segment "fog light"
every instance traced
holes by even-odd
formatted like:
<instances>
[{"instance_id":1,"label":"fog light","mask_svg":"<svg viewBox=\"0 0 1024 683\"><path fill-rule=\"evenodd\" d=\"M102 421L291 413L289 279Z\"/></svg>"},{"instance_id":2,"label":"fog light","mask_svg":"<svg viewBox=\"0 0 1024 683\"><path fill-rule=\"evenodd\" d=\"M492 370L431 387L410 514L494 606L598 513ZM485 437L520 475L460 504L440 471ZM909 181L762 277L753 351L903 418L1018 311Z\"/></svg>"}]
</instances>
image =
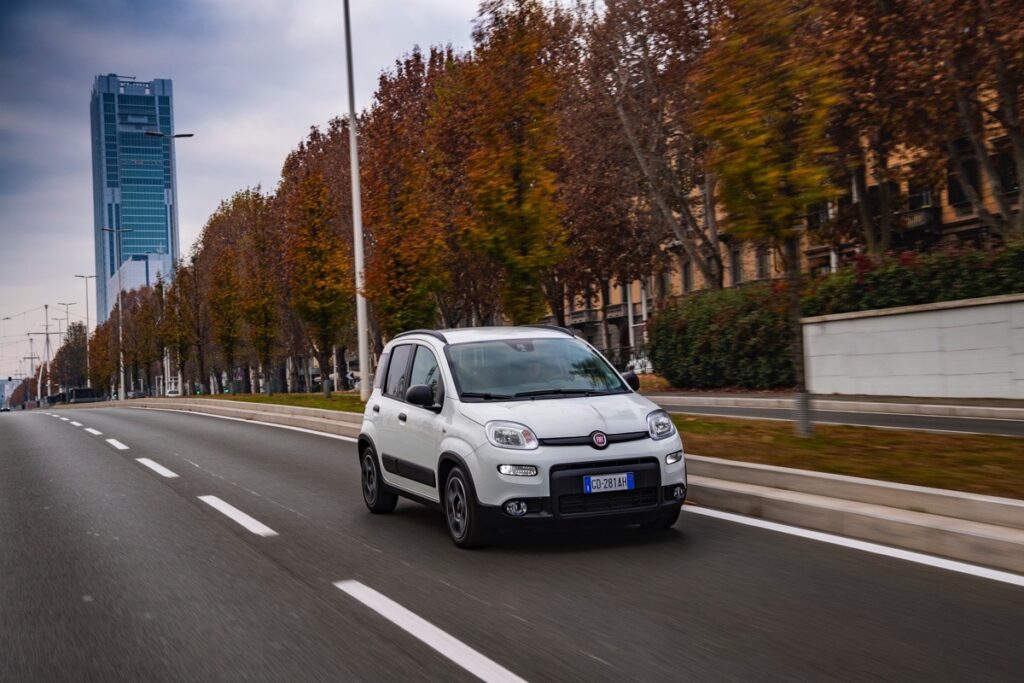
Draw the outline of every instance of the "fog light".
<instances>
[{"instance_id":1,"label":"fog light","mask_svg":"<svg viewBox=\"0 0 1024 683\"><path fill-rule=\"evenodd\" d=\"M685 488L682 486L675 486L673 490L673 498L676 500L680 500L684 498L685 494Z\"/></svg>"},{"instance_id":2,"label":"fog light","mask_svg":"<svg viewBox=\"0 0 1024 683\"><path fill-rule=\"evenodd\" d=\"M498 468L500 474L512 476L536 476L538 472L537 468L535 466L525 465L499 465Z\"/></svg>"},{"instance_id":3,"label":"fog light","mask_svg":"<svg viewBox=\"0 0 1024 683\"><path fill-rule=\"evenodd\" d=\"M680 461L683 457L683 451L679 450L666 455L665 460L666 460L666 464L671 465L676 463Z\"/></svg>"},{"instance_id":4,"label":"fog light","mask_svg":"<svg viewBox=\"0 0 1024 683\"><path fill-rule=\"evenodd\" d=\"M512 516L517 517L524 515L527 511L527 502L514 500L506 503L504 507L506 513Z\"/></svg>"}]
</instances>

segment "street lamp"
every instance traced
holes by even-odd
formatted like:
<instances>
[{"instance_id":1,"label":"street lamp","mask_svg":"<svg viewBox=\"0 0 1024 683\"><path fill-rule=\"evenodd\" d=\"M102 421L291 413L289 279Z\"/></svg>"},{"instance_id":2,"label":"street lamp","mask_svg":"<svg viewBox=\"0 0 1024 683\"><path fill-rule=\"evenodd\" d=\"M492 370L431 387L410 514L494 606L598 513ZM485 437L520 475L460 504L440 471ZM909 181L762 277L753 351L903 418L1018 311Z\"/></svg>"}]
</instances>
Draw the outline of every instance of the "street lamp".
<instances>
[{"instance_id":1,"label":"street lamp","mask_svg":"<svg viewBox=\"0 0 1024 683\"><path fill-rule=\"evenodd\" d=\"M83 278L85 285L86 327L86 345L87 367L87 387L91 388L91 368L89 346L88 342L90 325L89 314L88 280L97 277L94 275L75 275L76 278Z\"/></svg>"},{"instance_id":2,"label":"street lamp","mask_svg":"<svg viewBox=\"0 0 1024 683\"><path fill-rule=\"evenodd\" d=\"M364 276L363 271L364 252L361 206L357 128L355 109L351 30L351 23L348 0L344 0L345 37L348 85L349 115L349 134L352 194L355 280L356 291L357 325L361 400L367 401L370 393L366 301L362 293Z\"/></svg>"}]
</instances>

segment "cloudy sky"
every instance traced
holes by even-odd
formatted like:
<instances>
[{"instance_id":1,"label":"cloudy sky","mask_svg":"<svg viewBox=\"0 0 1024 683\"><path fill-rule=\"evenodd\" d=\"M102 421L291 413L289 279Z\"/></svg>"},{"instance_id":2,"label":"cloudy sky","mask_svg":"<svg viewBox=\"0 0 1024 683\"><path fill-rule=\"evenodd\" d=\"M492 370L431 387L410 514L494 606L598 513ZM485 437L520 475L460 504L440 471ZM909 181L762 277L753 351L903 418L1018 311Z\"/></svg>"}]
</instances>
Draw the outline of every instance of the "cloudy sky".
<instances>
[{"instance_id":1,"label":"cloudy sky","mask_svg":"<svg viewBox=\"0 0 1024 683\"><path fill-rule=\"evenodd\" d=\"M12 317L0 324L0 376L14 374L28 351L25 333L43 330L43 305L60 303L73 300L72 319L84 319L84 287L73 275L94 273L89 93L95 75L111 73L143 79L173 78L177 132L195 132L195 137L177 143L178 200L183 253L220 200L249 185L276 186L283 159L313 125L320 125L347 109L341 0L1 0L0 5L0 318ZM447 44L466 49L479 0L351 0L357 108L368 105L378 74L416 45ZM90 283L90 317L95 319L94 291Z\"/></svg>"}]
</instances>

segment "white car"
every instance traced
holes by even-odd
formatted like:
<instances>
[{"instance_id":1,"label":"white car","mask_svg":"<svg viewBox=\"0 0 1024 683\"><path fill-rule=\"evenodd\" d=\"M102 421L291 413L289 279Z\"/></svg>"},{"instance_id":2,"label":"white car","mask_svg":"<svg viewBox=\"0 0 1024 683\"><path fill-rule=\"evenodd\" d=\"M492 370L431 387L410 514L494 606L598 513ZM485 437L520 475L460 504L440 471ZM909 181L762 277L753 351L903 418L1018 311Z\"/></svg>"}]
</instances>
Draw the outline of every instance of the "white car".
<instances>
[{"instance_id":1,"label":"white car","mask_svg":"<svg viewBox=\"0 0 1024 683\"><path fill-rule=\"evenodd\" d=\"M593 347L562 328L526 326L410 331L397 336L384 348L358 440L363 498L373 513L392 512L399 496L441 507L451 539L460 547L483 545L500 528L542 523L570 524L575 522L634 523L662 529L674 525L687 492L683 444L668 414L634 391L639 384L631 372L622 377Z\"/></svg>"}]
</instances>

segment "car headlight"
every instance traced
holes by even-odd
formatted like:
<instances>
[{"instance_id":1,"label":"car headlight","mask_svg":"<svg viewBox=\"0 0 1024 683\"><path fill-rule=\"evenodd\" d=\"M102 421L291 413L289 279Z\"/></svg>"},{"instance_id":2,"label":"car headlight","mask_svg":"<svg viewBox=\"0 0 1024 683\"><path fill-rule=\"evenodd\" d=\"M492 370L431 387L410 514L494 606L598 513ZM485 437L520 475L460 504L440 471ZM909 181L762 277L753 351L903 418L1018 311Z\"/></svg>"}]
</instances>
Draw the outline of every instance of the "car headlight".
<instances>
[{"instance_id":1,"label":"car headlight","mask_svg":"<svg viewBox=\"0 0 1024 683\"><path fill-rule=\"evenodd\" d=\"M667 438L675 434L675 427L670 417L666 411L662 410L655 410L647 416L647 420L649 432L652 439L657 440Z\"/></svg>"},{"instance_id":2,"label":"car headlight","mask_svg":"<svg viewBox=\"0 0 1024 683\"><path fill-rule=\"evenodd\" d=\"M540 442L531 429L524 425L512 422L494 421L486 424L485 430L488 441L493 445L500 448L519 450L535 450Z\"/></svg>"}]
</instances>

